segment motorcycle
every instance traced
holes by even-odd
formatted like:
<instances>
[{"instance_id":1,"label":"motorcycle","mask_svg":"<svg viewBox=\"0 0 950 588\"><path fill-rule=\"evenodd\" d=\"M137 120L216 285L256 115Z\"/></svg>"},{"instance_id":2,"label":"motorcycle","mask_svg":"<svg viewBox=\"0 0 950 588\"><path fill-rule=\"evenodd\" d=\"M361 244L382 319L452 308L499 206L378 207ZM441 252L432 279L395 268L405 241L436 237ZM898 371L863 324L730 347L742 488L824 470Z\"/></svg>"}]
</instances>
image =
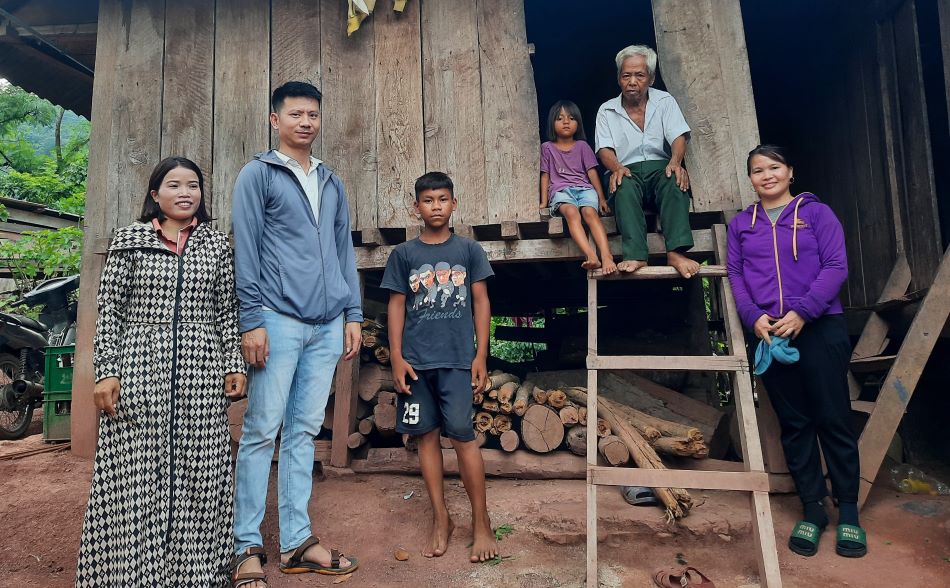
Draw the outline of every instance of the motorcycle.
<instances>
[{"instance_id":1,"label":"motorcycle","mask_svg":"<svg viewBox=\"0 0 950 588\"><path fill-rule=\"evenodd\" d=\"M46 280L25 295L15 305L43 306L38 321L19 314L0 312L0 439L18 439L24 436L32 420L34 409L42 405L46 347L68 345L75 343L78 302L70 299L70 294L78 289L80 275L74 275Z\"/></svg>"}]
</instances>

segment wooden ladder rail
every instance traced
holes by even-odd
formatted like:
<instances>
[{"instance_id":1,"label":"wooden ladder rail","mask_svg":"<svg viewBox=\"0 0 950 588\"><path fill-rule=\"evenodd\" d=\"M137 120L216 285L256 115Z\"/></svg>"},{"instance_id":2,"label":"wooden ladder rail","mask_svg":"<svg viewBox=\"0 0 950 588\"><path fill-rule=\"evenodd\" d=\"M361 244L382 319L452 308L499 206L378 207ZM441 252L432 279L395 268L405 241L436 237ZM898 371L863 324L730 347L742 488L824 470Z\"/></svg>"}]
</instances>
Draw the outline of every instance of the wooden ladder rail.
<instances>
[{"instance_id":1,"label":"wooden ladder rail","mask_svg":"<svg viewBox=\"0 0 950 588\"><path fill-rule=\"evenodd\" d=\"M597 485L638 485L642 486L745 491L750 493L750 507L754 540L758 548L757 560L761 587L766 588L780 588L782 584L768 494L769 482L765 468L756 419L749 364L745 354L744 337L729 282L723 279L719 291L731 356L599 356L597 340L598 282L602 277L599 272L590 272L588 279L588 422L596 422L598 407L598 371L603 369L662 370L690 371L695 370L731 371L745 470L740 472L693 471L598 467L597 462L597 446L596 427L587 427L587 588L598 587L597 502ZM647 267L632 275L624 274L611 279L667 279L679 277L672 267ZM717 264L722 264L726 257L726 234L724 225L716 225L711 230ZM703 266L696 278L724 278L726 274L724 265Z\"/></svg>"},{"instance_id":2,"label":"wooden ladder rail","mask_svg":"<svg viewBox=\"0 0 950 588\"><path fill-rule=\"evenodd\" d=\"M943 256L936 275L913 320L895 359L885 379L876 402L870 410L870 416L859 439L859 452L861 465L859 507L865 502L899 424L917 386L925 366L950 315L950 251L946 251Z\"/></svg>"}]
</instances>

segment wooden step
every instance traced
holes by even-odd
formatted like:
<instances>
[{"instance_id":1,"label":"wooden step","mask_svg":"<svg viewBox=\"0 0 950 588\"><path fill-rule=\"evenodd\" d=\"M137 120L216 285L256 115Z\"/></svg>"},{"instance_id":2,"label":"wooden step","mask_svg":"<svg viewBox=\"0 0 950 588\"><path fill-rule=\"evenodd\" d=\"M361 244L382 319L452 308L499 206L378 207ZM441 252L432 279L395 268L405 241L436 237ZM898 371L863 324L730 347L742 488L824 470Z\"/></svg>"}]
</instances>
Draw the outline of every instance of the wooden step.
<instances>
[{"instance_id":1,"label":"wooden step","mask_svg":"<svg viewBox=\"0 0 950 588\"><path fill-rule=\"evenodd\" d=\"M634 273L617 272L609 276L604 276L602 270L599 269L588 272L589 279L606 280L644 280L667 279L683 279L676 269L671 266L661 265L663 266L650 266L644 267ZM701 265L699 273L695 277L721 278L727 276L726 267L722 265Z\"/></svg>"},{"instance_id":2,"label":"wooden step","mask_svg":"<svg viewBox=\"0 0 950 588\"><path fill-rule=\"evenodd\" d=\"M898 355L878 355L874 356L852 359L850 362L850 368L852 373L868 373L883 372L888 371Z\"/></svg>"},{"instance_id":3,"label":"wooden step","mask_svg":"<svg viewBox=\"0 0 950 588\"><path fill-rule=\"evenodd\" d=\"M851 400L851 408L853 411L865 413L869 415L873 413L876 403L871 401Z\"/></svg>"},{"instance_id":4,"label":"wooden step","mask_svg":"<svg viewBox=\"0 0 950 588\"><path fill-rule=\"evenodd\" d=\"M748 360L745 356L611 356L588 354L587 359L587 368L598 370L655 370L678 371L726 371L749 372L750 368Z\"/></svg>"},{"instance_id":5,"label":"wooden step","mask_svg":"<svg viewBox=\"0 0 950 588\"><path fill-rule=\"evenodd\" d=\"M588 472L591 483L596 485L661 487L690 489L756 491L768 492L770 488L768 474L763 471L751 472L676 470L665 470L638 468L588 466Z\"/></svg>"}]
</instances>

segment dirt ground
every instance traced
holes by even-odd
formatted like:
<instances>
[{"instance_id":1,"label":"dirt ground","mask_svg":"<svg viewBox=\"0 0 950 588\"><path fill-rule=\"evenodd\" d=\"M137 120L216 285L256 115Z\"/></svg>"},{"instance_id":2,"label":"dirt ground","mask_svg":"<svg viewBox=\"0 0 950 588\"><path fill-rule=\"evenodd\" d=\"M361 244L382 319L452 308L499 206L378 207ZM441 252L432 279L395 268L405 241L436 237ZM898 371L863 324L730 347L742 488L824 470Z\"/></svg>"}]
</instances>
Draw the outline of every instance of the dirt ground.
<instances>
[{"instance_id":1,"label":"dirt ground","mask_svg":"<svg viewBox=\"0 0 950 588\"><path fill-rule=\"evenodd\" d=\"M339 584L355 588L497 587L501 588L582 587L585 570L585 489L583 481L547 481L489 480L488 499L494 525L510 524L515 531L500 543L505 559L498 565L468 564L466 546L470 537L467 500L458 479L448 479L447 498L458 527L447 555L431 561L418 554L427 530L427 504L421 477L388 475L356 475L334 470L317 477L310 508L317 531L325 541L361 558L361 568ZM675 527L667 526L659 509L627 506L614 488L600 489L600 586L612 588L640 588L652 586L651 575L658 568L676 565L678 557L705 572L719 588L758 587L747 499L738 493L692 492L698 506ZM832 527L825 533L818 556L809 559L791 553L783 546L799 512L795 496L775 496L772 503L784 587L818 586L903 588L950 585L950 497L907 496L878 484L861 517L869 535L869 555L862 560L850 560L834 555ZM73 585L77 550L92 464L63 450L0 463L0 518L3 538L0 542L0 585L22 588L59 588ZM270 564L271 588L335 586L333 577L283 576ZM273 477L263 537L273 560L278 555ZM36 434L17 442L0 442L0 455L44 446L40 435ZM412 552L409 561L397 562L392 555L400 547Z\"/></svg>"}]
</instances>

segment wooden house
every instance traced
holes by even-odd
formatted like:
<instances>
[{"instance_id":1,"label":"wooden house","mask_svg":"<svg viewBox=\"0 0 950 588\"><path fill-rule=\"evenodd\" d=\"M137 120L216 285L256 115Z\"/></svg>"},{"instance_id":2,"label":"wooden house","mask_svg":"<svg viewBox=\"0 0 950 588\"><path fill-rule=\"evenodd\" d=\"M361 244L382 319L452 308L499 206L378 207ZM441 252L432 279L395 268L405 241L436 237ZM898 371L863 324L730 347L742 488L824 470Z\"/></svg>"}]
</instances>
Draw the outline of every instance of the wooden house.
<instances>
[{"instance_id":1,"label":"wooden house","mask_svg":"<svg viewBox=\"0 0 950 588\"><path fill-rule=\"evenodd\" d=\"M238 170L254 154L275 144L266 122L270 89L290 79L310 80L324 91L322 130L313 153L338 171L347 189L355 241L369 296L390 248L419 231L412 210L412 181L426 170L444 170L454 178L460 204L455 229L480 239L500 275L491 288L493 303L503 314L529 313L579 303L585 296L578 251L557 224L538 217L538 147L547 106L563 97L579 103L590 131L597 105L617 93L613 56L622 47L639 41L656 47L660 57L658 82L676 96L693 130L686 162L693 182L695 222L698 227L726 219L754 199L745 170L746 153L760 141L786 144L797 157L796 187L815 192L833 207L846 228L851 272L842 299L853 312L856 335L869 309L883 297L894 267L903 256L910 270L911 292L932 284L950 232L950 184L934 170L947 169L950 72L950 0L797 1L768 4L751 0L640 0L592 5L564 0L409 0L401 13L386 0L348 37L345 0L74 0L0 2L0 21L9 15L0 44L0 75L81 111L72 101L91 88L92 133L76 398L88 398L92 388L90 353L98 276L111 231L134 218L151 168L163 156L180 153L197 161L210 177L210 204L219 227L228 229L231 187ZM31 72L28 64L57 71L70 64L46 45L78 48L90 33L88 13L95 12L95 78L67 71L56 88ZM92 455L96 416L91 402L76 402L73 422L75 451ZM69 15L84 15L70 32Z\"/></svg>"}]
</instances>

